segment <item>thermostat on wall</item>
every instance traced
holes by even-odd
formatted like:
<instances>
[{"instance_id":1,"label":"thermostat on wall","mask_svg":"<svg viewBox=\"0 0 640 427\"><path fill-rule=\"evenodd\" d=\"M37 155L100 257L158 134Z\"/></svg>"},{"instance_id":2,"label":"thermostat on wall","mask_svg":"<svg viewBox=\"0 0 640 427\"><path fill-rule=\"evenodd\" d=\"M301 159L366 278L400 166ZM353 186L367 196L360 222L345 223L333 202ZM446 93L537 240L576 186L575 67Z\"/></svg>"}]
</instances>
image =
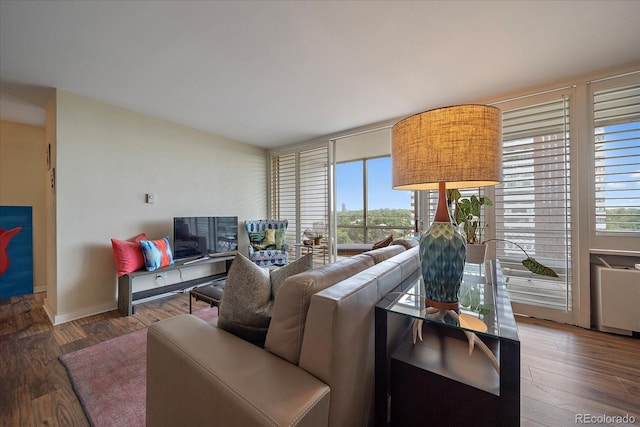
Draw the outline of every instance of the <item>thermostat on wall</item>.
<instances>
[{"instance_id":1,"label":"thermostat on wall","mask_svg":"<svg viewBox=\"0 0 640 427\"><path fill-rule=\"evenodd\" d=\"M156 200L155 194L151 193L147 193L146 196L146 203L150 204L154 204Z\"/></svg>"}]
</instances>

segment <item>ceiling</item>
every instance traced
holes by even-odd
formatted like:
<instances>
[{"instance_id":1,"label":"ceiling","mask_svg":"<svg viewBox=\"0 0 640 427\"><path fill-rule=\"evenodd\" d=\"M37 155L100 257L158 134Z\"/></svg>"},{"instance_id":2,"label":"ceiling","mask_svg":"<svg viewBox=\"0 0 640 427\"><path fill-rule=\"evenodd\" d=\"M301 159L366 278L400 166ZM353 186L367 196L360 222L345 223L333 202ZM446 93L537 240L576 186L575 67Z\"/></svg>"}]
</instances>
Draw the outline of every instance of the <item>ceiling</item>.
<instances>
[{"instance_id":1,"label":"ceiling","mask_svg":"<svg viewBox=\"0 0 640 427\"><path fill-rule=\"evenodd\" d=\"M128 1L24 1L0 0L0 119L39 125L44 125L44 106L54 87L264 148L306 141L433 108L481 99L604 69L633 64L640 61L640 1L278 1Z\"/></svg>"}]
</instances>

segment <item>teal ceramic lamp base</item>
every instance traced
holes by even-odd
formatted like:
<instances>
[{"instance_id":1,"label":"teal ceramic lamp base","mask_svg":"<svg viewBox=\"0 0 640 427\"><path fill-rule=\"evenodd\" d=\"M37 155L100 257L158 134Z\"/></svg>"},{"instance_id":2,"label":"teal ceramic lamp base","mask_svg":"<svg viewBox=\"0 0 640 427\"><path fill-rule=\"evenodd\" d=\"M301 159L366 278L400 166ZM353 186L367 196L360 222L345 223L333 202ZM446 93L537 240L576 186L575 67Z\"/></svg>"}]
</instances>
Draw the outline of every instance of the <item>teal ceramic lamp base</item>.
<instances>
[{"instance_id":1,"label":"teal ceramic lamp base","mask_svg":"<svg viewBox=\"0 0 640 427\"><path fill-rule=\"evenodd\" d=\"M422 235L420 241L420 254L421 268L424 281L426 301L427 305L443 310L458 310L459 292L464 269L466 254L466 242L464 238L451 222L444 222L434 221L429 228Z\"/></svg>"},{"instance_id":2,"label":"teal ceramic lamp base","mask_svg":"<svg viewBox=\"0 0 640 427\"><path fill-rule=\"evenodd\" d=\"M445 185L442 181L439 185L439 198L433 224L422 234L420 241L420 260L425 289L425 299L427 305L442 310L458 310L459 292L466 259L466 239L452 224L447 205Z\"/></svg>"}]
</instances>

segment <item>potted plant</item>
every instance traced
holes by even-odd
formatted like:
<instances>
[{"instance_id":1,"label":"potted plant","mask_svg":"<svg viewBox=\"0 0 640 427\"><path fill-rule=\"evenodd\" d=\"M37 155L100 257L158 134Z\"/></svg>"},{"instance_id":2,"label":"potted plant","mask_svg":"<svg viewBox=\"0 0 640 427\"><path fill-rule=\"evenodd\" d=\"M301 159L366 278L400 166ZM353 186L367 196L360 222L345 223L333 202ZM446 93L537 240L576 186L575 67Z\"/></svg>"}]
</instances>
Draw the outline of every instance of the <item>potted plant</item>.
<instances>
[{"instance_id":1,"label":"potted plant","mask_svg":"<svg viewBox=\"0 0 640 427\"><path fill-rule=\"evenodd\" d=\"M306 229L303 233L303 244L308 245L320 245L324 236L321 230L317 229Z\"/></svg>"},{"instance_id":2,"label":"potted plant","mask_svg":"<svg viewBox=\"0 0 640 427\"><path fill-rule=\"evenodd\" d=\"M489 206L493 205L492 201L486 196L478 197L475 194L468 198L461 198L460 192L456 189L447 190L447 196L450 206L452 205L453 211L452 217L456 224L462 227L466 237L467 247L467 262L473 262L478 263L484 262L484 258L486 253L486 243L493 241L503 241L514 245L520 249L524 253L526 257L522 262L523 266L528 270L536 274L552 277L558 277L557 273L551 268L544 265L528 255L526 251L518 244L512 241L504 239L494 239L480 240L478 227L481 207L484 205Z\"/></svg>"},{"instance_id":3,"label":"potted plant","mask_svg":"<svg viewBox=\"0 0 640 427\"><path fill-rule=\"evenodd\" d=\"M468 198L461 198L460 192L456 189L451 189L447 191L447 196L450 206L452 206L453 211L451 216L456 224L461 227L466 239L467 247L467 262L476 263L480 263L484 262L486 251L486 243L480 240L479 231L479 222L482 206L493 206L492 202L487 196L477 197L475 194Z\"/></svg>"}]
</instances>

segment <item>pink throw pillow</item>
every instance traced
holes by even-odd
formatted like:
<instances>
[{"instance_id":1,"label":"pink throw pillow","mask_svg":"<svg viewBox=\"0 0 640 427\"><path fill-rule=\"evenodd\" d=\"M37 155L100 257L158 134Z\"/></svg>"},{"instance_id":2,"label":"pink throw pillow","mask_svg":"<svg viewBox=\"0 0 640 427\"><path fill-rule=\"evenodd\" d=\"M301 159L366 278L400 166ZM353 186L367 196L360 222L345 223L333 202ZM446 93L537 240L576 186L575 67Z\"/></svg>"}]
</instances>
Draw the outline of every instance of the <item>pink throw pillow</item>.
<instances>
[{"instance_id":1,"label":"pink throw pillow","mask_svg":"<svg viewBox=\"0 0 640 427\"><path fill-rule=\"evenodd\" d=\"M115 260L118 277L145 268L145 263L143 254L139 242L141 240L146 240L146 233L141 233L129 241L126 241L113 238L111 239L112 245L112 249Z\"/></svg>"}]
</instances>

